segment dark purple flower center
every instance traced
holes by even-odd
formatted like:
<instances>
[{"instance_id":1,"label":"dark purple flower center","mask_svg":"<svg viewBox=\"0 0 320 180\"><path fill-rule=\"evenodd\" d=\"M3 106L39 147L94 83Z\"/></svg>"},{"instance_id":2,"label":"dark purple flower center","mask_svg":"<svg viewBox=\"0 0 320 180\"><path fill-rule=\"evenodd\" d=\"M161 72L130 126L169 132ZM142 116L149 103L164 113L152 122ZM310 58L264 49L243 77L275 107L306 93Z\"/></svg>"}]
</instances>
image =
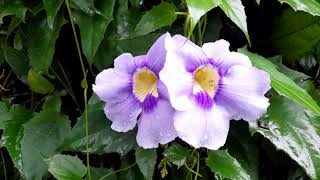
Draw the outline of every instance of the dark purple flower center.
<instances>
[{"instance_id":1,"label":"dark purple flower center","mask_svg":"<svg viewBox=\"0 0 320 180\"><path fill-rule=\"evenodd\" d=\"M153 110L157 103L158 95L158 91L157 87L158 83L158 78L155 73L148 68L146 67L141 67L143 68L138 68L133 75L133 83L132 88L133 86L133 93L140 103L142 107L145 112L150 112Z\"/></svg>"}]
</instances>

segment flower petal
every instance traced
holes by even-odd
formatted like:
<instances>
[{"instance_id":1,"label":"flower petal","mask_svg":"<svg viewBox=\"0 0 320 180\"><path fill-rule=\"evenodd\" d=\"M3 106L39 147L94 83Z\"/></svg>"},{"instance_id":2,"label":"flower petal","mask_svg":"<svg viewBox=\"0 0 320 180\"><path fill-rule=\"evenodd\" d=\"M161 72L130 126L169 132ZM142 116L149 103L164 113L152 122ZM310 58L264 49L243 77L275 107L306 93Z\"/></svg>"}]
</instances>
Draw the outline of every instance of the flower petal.
<instances>
[{"instance_id":1,"label":"flower petal","mask_svg":"<svg viewBox=\"0 0 320 180\"><path fill-rule=\"evenodd\" d=\"M116 131L121 132L126 132L134 128L136 124L137 120L138 117L142 110L139 104L135 98L131 96L127 96L128 98L120 102L111 103L107 103L104 109L106 115L108 119L110 119L112 122L111 128Z\"/></svg>"},{"instance_id":2,"label":"flower petal","mask_svg":"<svg viewBox=\"0 0 320 180\"><path fill-rule=\"evenodd\" d=\"M215 58L223 56L231 51L229 51L230 44L229 42L223 39L213 42L209 43L207 43L203 44L202 49L209 58Z\"/></svg>"},{"instance_id":3,"label":"flower petal","mask_svg":"<svg viewBox=\"0 0 320 180\"><path fill-rule=\"evenodd\" d=\"M191 110L180 112L176 112L174 119L174 125L180 138L191 145L196 148L203 147L213 150L217 149L225 144L227 138L229 127L229 122L230 116L223 108L218 106L214 106L210 111L204 110L200 108L196 108Z\"/></svg>"},{"instance_id":4,"label":"flower petal","mask_svg":"<svg viewBox=\"0 0 320 180\"><path fill-rule=\"evenodd\" d=\"M166 57L165 40L167 37L171 37L169 33L165 33L157 39L155 43L152 45L147 54L147 62L149 66L150 69L157 74L158 74L163 67Z\"/></svg>"},{"instance_id":5,"label":"flower petal","mask_svg":"<svg viewBox=\"0 0 320 180\"><path fill-rule=\"evenodd\" d=\"M124 53L117 57L114 61L114 68L116 72L116 73L120 74L127 75L131 74L135 69L136 68L134 58L131 53Z\"/></svg>"},{"instance_id":6,"label":"flower petal","mask_svg":"<svg viewBox=\"0 0 320 180\"><path fill-rule=\"evenodd\" d=\"M205 54L200 47L195 44L183 36L179 35L176 35L171 38L166 38L165 46L167 51L175 52L182 60L183 58L184 66L190 71L195 69L200 65L205 63L209 61L208 60ZM168 56L167 59L168 61Z\"/></svg>"},{"instance_id":7,"label":"flower petal","mask_svg":"<svg viewBox=\"0 0 320 180\"><path fill-rule=\"evenodd\" d=\"M252 66L250 59L245 55L240 53L234 52L230 52L229 49L230 44L226 41L222 39L222 40L215 41L214 43L205 43L202 48L205 53L206 53L207 57L211 59L213 63L217 65L221 68L226 71L231 67L234 65L242 65L250 67Z\"/></svg>"},{"instance_id":8,"label":"flower petal","mask_svg":"<svg viewBox=\"0 0 320 180\"><path fill-rule=\"evenodd\" d=\"M139 119L138 124L137 142L141 147L146 148L154 148L158 147L159 143L161 144L165 144L175 139L177 135L173 125L173 120L174 110L171 106L169 102L164 100L159 100L157 105L153 112L142 112L142 113Z\"/></svg>"},{"instance_id":9,"label":"flower petal","mask_svg":"<svg viewBox=\"0 0 320 180\"><path fill-rule=\"evenodd\" d=\"M216 97L216 103L223 105L226 109L233 114L233 118L238 119L243 119L249 121L254 121L266 112L267 108L269 105L268 99L264 95L270 88L270 79L269 75L265 72L254 67L248 67L237 65L230 68L227 73L224 77L221 85L220 85L218 93Z\"/></svg>"},{"instance_id":10,"label":"flower petal","mask_svg":"<svg viewBox=\"0 0 320 180\"><path fill-rule=\"evenodd\" d=\"M180 111L192 108L194 106L192 100L191 95L192 97L193 80L192 73L188 72L187 71L184 66L184 59L183 59L174 52L167 52L167 59L163 68L160 73L160 79L167 87L169 93L170 101L172 105L176 110L180 110Z\"/></svg>"},{"instance_id":11,"label":"flower petal","mask_svg":"<svg viewBox=\"0 0 320 180\"><path fill-rule=\"evenodd\" d=\"M111 68L108 69L104 70L97 75L95 82L96 83L91 86L93 86L93 90L97 95L98 97L104 101L116 101L120 101L127 97L118 94L121 94L127 92L130 88L130 78L128 75L121 73L116 73L115 69Z\"/></svg>"}]
</instances>

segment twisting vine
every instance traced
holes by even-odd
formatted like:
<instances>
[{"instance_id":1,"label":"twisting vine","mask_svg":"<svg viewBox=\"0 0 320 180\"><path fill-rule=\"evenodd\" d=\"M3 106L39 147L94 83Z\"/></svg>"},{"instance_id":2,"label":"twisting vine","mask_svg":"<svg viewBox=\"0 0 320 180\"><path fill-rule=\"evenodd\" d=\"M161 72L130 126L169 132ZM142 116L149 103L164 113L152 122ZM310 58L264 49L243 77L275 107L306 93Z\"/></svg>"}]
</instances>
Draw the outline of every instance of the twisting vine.
<instances>
[{"instance_id":1,"label":"twisting vine","mask_svg":"<svg viewBox=\"0 0 320 180\"><path fill-rule=\"evenodd\" d=\"M90 167L90 157L89 142L88 135L89 137L88 122L88 113L87 100L88 102L87 93L88 88L87 79L87 74L84 65L81 53L80 46L78 41L76 32L72 16L72 14L68 0L65 0L65 4L66 4L69 16L70 21L72 28L75 41L79 57L81 65L83 75L83 79L81 83L82 88L84 89L83 92L85 107L84 111L85 121L86 145L86 153L87 167L87 171L88 179L91 180Z\"/></svg>"}]
</instances>

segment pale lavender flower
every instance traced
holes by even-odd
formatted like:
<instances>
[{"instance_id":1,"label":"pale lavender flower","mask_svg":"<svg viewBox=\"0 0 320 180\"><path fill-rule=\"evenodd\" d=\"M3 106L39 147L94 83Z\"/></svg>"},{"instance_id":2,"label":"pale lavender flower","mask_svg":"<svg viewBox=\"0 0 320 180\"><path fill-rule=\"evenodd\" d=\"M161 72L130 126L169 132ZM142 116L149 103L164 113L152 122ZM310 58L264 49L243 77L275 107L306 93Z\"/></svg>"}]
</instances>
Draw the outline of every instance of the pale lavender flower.
<instances>
[{"instance_id":1,"label":"pale lavender flower","mask_svg":"<svg viewBox=\"0 0 320 180\"><path fill-rule=\"evenodd\" d=\"M170 104L167 90L163 83L159 80L159 73L164 64L166 56L166 51L164 45L164 41L169 34L168 33L161 36L152 46L146 55L143 55L134 57L128 53L122 54L114 60L114 68L110 68L103 71L97 75L93 91L97 94L99 98L106 102L105 111L106 116L112 121L111 129L120 132L126 132L138 125L137 143L144 148L151 148L158 147L158 144L165 144L175 139L177 135L173 125L173 120L174 110Z\"/></svg>"},{"instance_id":2,"label":"pale lavender flower","mask_svg":"<svg viewBox=\"0 0 320 180\"><path fill-rule=\"evenodd\" d=\"M186 142L195 147L204 147L215 150L224 145L229 131L229 123L231 119L243 119L250 122L254 122L258 118L265 113L269 104L268 99L263 96L270 88L270 79L267 73L252 66L251 62L247 56L236 52L229 52L229 43L224 40L219 40L213 43L207 43L201 48L182 36L177 35L172 37L167 36L165 44L167 51L167 56L165 64L160 74L160 79L167 87L172 105L177 111L174 116L174 125L179 137Z\"/></svg>"}]
</instances>

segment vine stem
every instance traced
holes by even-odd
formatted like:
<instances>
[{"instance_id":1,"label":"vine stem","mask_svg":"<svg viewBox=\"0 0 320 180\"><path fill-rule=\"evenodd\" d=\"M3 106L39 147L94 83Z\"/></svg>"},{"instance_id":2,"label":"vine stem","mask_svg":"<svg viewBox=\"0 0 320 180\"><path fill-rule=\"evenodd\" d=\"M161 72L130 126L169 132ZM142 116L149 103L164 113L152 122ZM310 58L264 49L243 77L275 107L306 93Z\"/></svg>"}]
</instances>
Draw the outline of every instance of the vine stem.
<instances>
[{"instance_id":1,"label":"vine stem","mask_svg":"<svg viewBox=\"0 0 320 180\"><path fill-rule=\"evenodd\" d=\"M173 14L180 15L188 16L188 12L174 12L175 13Z\"/></svg>"},{"instance_id":2,"label":"vine stem","mask_svg":"<svg viewBox=\"0 0 320 180\"><path fill-rule=\"evenodd\" d=\"M197 174L195 175L194 180L198 180L197 179L199 173L200 166L200 162L199 158L200 160L199 153L197 153L197 169L196 170Z\"/></svg>"},{"instance_id":3,"label":"vine stem","mask_svg":"<svg viewBox=\"0 0 320 180\"><path fill-rule=\"evenodd\" d=\"M127 167L114 171L106 174L99 179L100 180L102 180L111 175L118 172L125 171L135 166L137 163L136 162Z\"/></svg>"},{"instance_id":4,"label":"vine stem","mask_svg":"<svg viewBox=\"0 0 320 180\"><path fill-rule=\"evenodd\" d=\"M87 83L87 77L86 72L83 61L81 53L80 46L78 41L76 32L72 16L72 14L68 0L65 0L65 4L66 4L70 20L76 45L79 57L83 75L83 82L85 82L85 85L83 86L84 90L83 92L84 96L85 110L84 108L85 121L86 145L86 151L87 169L88 179L91 180L90 165L90 160L89 145L89 141L88 134L89 136L88 121L88 113L87 100L88 102L87 93L88 86ZM82 83L81 84L82 86Z\"/></svg>"},{"instance_id":5,"label":"vine stem","mask_svg":"<svg viewBox=\"0 0 320 180\"><path fill-rule=\"evenodd\" d=\"M186 164L183 165L189 170L189 171L197 176L202 177L202 175L192 169Z\"/></svg>"},{"instance_id":6,"label":"vine stem","mask_svg":"<svg viewBox=\"0 0 320 180\"><path fill-rule=\"evenodd\" d=\"M7 180L7 174L6 165L2 150L0 150L1 156L3 163L4 179Z\"/></svg>"}]
</instances>

